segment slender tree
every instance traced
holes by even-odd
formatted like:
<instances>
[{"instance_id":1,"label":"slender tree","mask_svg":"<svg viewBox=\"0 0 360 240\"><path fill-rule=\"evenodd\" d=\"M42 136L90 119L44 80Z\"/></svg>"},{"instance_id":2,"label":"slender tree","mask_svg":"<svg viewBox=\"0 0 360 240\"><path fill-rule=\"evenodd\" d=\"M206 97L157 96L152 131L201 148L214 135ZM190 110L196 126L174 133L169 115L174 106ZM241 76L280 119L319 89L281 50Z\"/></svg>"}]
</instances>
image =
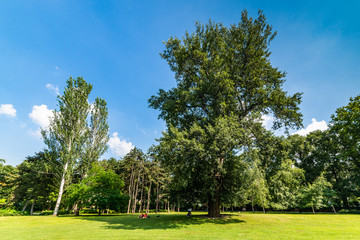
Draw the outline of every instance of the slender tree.
<instances>
[{"instance_id":1,"label":"slender tree","mask_svg":"<svg viewBox=\"0 0 360 240\"><path fill-rule=\"evenodd\" d=\"M71 77L67 80L67 85L63 95L58 95L58 110L54 110L54 115L48 130L43 130L42 133L45 144L53 151L59 153L59 161L62 166L62 170L58 196L53 214L55 217L58 213L64 189L66 179L69 175L69 172L73 169L83 150L86 141L87 123L87 119L90 107L88 100L89 95L92 89L92 85L87 83L83 78L79 77L76 80Z\"/></svg>"}]
</instances>

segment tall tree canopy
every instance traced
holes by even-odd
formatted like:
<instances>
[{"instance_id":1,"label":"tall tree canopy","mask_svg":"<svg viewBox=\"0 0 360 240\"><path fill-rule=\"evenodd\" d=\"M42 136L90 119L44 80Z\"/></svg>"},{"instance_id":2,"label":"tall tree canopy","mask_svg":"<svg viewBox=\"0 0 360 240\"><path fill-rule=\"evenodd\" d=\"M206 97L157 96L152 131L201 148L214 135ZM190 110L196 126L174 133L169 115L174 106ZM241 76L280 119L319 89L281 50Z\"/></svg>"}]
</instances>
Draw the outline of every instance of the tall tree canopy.
<instances>
[{"instance_id":1,"label":"tall tree canopy","mask_svg":"<svg viewBox=\"0 0 360 240\"><path fill-rule=\"evenodd\" d=\"M338 108L332 118L330 132L331 134L332 146L336 146L336 149L339 154L332 158L332 164L334 164L333 173L336 178L336 184L341 186L340 190L343 194L342 198L345 206L349 206L348 199L353 196L359 196L360 194L360 140L360 95L357 96L350 99L348 105Z\"/></svg>"},{"instance_id":2,"label":"tall tree canopy","mask_svg":"<svg viewBox=\"0 0 360 240\"><path fill-rule=\"evenodd\" d=\"M171 69L175 74L177 86L167 91L160 89L157 95L149 98L149 106L160 111L159 118L165 119L168 129L160 140L159 154L162 158L163 163L171 167L174 177L182 188L188 193L201 201L208 201L209 216L220 216L220 202L232 195L237 183L238 172L242 170L238 160L237 153L250 144L256 135L256 131L260 126L260 118L262 114L272 114L275 120L274 125L275 130L283 126L287 129L301 126L302 115L299 113L300 93L289 95L282 88L285 81L285 73L272 66L269 59L270 54L269 45L276 35L272 28L266 21L265 15L260 11L256 20L248 16L247 11L243 11L240 22L229 27L211 21L204 25L197 23L195 32L191 34L186 33L182 39L171 37L165 44L166 48L160 56L167 61Z\"/></svg>"}]
</instances>

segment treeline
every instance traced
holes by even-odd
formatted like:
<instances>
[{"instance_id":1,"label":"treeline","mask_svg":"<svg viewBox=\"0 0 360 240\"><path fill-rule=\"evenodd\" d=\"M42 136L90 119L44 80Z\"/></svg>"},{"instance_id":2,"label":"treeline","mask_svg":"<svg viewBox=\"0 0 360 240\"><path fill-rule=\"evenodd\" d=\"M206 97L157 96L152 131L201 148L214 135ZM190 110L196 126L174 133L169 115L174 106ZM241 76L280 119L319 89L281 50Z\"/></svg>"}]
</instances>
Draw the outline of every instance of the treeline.
<instances>
[{"instance_id":1,"label":"treeline","mask_svg":"<svg viewBox=\"0 0 360 240\"><path fill-rule=\"evenodd\" d=\"M360 96L351 99L349 104L338 109L333 116L328 130L311 132L307 136L291 135L287 137L275 136L272 132L262 129L257 132L256 140L237 156L238 167L233 172L241 175L236 178L237 187L231 196L221 196L221 208L229 210L270 210L313 211L319 210L336 212L342 209L359 209L360 184L359 122ZM164 160L168 155L163 153L159 145L152 147L146 155L139 148L134 148L122 159L95 160L84 170L83 161L78 161L66 175L66 182L63 199L60 206L60 212L79 214L79 210L95 211L100 214L109 212L109 210L134 214L142 212L149 212L151 208L156 211L172 211L189 208L208 209L207 203L198 200L195 187L183 187L184 183L174 177L174 171L166 167ZM4 160L0 160L0 203L2 208L12 208L32 214L36 211L52 211L57 201L63 166L59 161L59 155L46 150L29 157L16 167L6 165ZM196 184L206 185L205 181Z\"/></svg>"},{"instance_id":2,"label":"treeline","mask_svg":"<svg viewBox=\"0 0 360 240\"><path fill-rule=\"evenodd\" d=\"M69 182L65 188L63 199L60 208L61 212L79 214L80 210L87 209L92 212L96 211L100 214L105 212L109 214L109 210L128 213L149 212L150 208L157 210L169 208L168 198L166 196L166 190L169 179L157 161L153 161L138 148L133 148L123 159L117 160L113 158L105 160L94 162L86 176L82 178L79 172L75 171L67 178ZM34 211L42 211L50 212L54 207L56 203L60 177L55 168L49 166L49 162L44 152L39 152L35 156L29 157L16 167L1 163L1 191L2 207L13 208L23 212L26 211L32 215Z\"/></svg>"},{"instance_id":3,"label":"treeline","mask_svg":"<svg viewBox=\"0 0 360 240\"><path fill-rule=\"evenodd\" d=\"M302 212L303 211L328 211L337 212L343 209L359 212L360 204L360 117L360 96L351 99L348 105L338 108L332 116L328 129L324 131L317 130L303 136L297 134L286 136L277 136L272 132L260 127L253 131L254 140L237 155L233 166L229 167L228 179L231 183L225 183L233 187L220 197L220 207L227 210L231 209L253 211L281 210ZM182 206L198 206L204 209L208 208L206 201L200 200L198 188L206 188L206 182L197 180L194 176L190 177L173 179L170 190L171 198L181 202ZM167 152L167 142L163 140L163 146L158 146L159 157L165 165L170 165L166 159L170 156ZM194 173L207 174L203 169L195 169ZM182 175L172 171L176 176ZM176 163L170 163L177 168ZM183 175L189 174L184 170Z\"/></svg>"}]
</instances>

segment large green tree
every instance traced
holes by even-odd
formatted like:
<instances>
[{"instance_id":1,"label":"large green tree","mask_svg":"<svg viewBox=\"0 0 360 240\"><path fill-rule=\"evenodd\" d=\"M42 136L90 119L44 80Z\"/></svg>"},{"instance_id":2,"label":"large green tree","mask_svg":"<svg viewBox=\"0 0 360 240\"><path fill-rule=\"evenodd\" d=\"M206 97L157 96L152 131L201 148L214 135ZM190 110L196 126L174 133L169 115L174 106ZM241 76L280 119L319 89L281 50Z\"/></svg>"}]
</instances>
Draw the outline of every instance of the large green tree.
<instances>
[{"instance_id":1,"label":"large green tree","mask_svg":"<svg viewBox=\"0 0 360 240\"><path fill-rule=\"evenodd\" d=\"M178 179L185 192L203 202L207 202L210 216L220 216L220 203L233 196L236 187L238 172L242 172L237 153L249 145L254 138L253 129L258 128L260 120L262 114L272 114L274 118L274 129L285 126L285 128L301 126L301 116L298 106L301 101L301 93L290 95L282 89L285 79L285 73L272 66L269 58L270 54L269 45L276 35L260 10L257 19L250 18L244 10L240 22L229 27L211 21L203 26L197 22L195 32L191 34L187 33L182 39L171 37L165 44L166 48L161 55L168 63L175 76L177 86L167 91L160 89L157 95L150 98L149 103L150 107L160 110L159 118L164 119L168 127L160 141L161 154L163 163L173 170L174 179Z\"/></svg>"},{"instance_id":2,"label":"large green tree","mask_svg":"<svg viewBox=\"0 0 360 240\"><path fill-rule=\"evenodd\" d=\"M359 95L350 99L349 103L345 106L338 108L332 117L329 138L332 143L332 147L336 146L336 149L329 149L333 151L336 150L336 155L332 154L331 163L333 168L330 169L336 178L336 182L334 185L334 189L338 190L339 189L344 206L349 208L349 199L360 196L360 95Z\"/></svg>"}]
</instances>

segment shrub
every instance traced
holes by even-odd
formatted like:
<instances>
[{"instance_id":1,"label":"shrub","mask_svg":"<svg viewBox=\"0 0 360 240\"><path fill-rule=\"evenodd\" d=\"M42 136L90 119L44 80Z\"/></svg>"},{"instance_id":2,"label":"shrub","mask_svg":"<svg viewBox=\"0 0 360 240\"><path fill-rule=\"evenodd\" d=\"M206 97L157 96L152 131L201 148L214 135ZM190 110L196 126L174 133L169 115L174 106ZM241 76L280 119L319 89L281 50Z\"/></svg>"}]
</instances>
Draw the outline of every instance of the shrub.
<instances>
[{"instance_id":1,"label":"shrub","mask_svg":"<svg viewBox=\"0 0 360 240\"><path fill-rule=\"evenodd\" d=\"M360 210L356 209L343 209L339 211L339 213L344 214L360 214Z\"/></svg>"},{"instance_id":2,"label":"shrub","mask_svg":"<svg viewBox=\"0 0 360 240\"><path fill-rule=\"evenodd\" d=\"M0 209L0 216L16 216L23 215L23 212L14 210L15 209Z\"/></svg>"}]
</instances>

